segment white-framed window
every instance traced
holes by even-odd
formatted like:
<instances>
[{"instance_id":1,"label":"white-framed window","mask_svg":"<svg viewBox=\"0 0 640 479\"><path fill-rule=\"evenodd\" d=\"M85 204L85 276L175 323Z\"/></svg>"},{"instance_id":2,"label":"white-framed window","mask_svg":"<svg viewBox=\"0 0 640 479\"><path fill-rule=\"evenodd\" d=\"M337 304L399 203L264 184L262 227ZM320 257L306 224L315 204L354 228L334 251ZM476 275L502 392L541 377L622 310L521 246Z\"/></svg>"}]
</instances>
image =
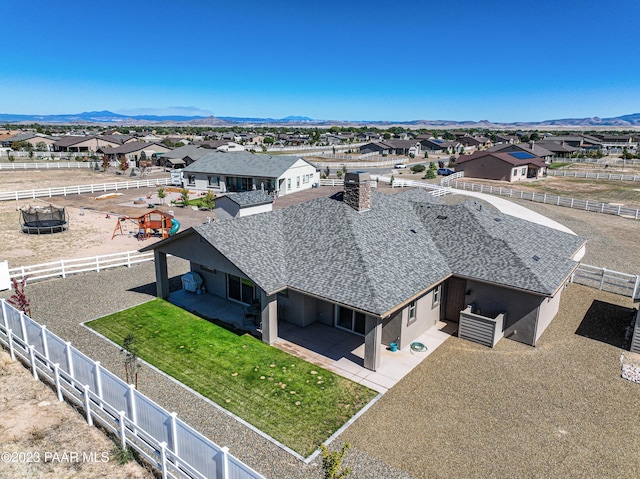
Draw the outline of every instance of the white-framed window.
<instances>
[{"instance_id":1,"label":"white-framed window","mask_svg":"<svg viewBox=\"0 0 640 479\"><path fill-rule=\"evenodd\" d=\"M408 312L408 316L407 325L409 325L415 322L417 318L416 314L417 304L416 300L409 302Z\"/></svg>"},{"instance_id":2,"label":"white-framed window","mask_svg":"<svg viewBox=\"0 0 640 479\"><path fill-rule=\"evenodd\" d=\"M208 176L207 178L209 187L215 187L215 188L219 187L220 183L220 179L219 176Z\"/></svg>"},{"instance_id":3,"label":"white-framed window","mask_svg":"<svg viewBox=\"0 0 640 479\"><path fill-rule=\"evenodd\" d=\"M287 178L287 190L290 190L291 188L291 178Z\"/></svg>"},{"instance_id":4,"label":"white-framed window","mask_svg":"<svg viewBox=\"0 0 640 479\"><path fill-rule=\"evenodd\" d=\"M527 168L525 167L526 168L522 168L521 171L521 175L524 176L526 175Z\"/></svg>"},{"instance_id":5,"label":"white-framed window","mask_svg":"<svg viewBox=\"0 0 640 479\"><path fill-rule=\"evenodd\" d=\"M432 309L440 305L442 290L442 285L437 285L432 291Z\"/></svg>"},{"instance_id":6,"label":"white-framed window","mask_svg":"<svg viewBox=\"0 0 640 479\"><path fill-rule=\"evenodd\" d=\"M187 175L187 184L191 186L194 186L196 181L196 175L192 174L188 174L190 175Z\"/></svg>"},{"instance_id":7,"label":"white-framed window","mask_svg":"<svg viewBox=\"0 0 640 479\"><path fill-rule=\"evenodd\" d=\"M296 183L296 187L299 188L300 186L300 178L299 176L295 179L297 180Z\"/></svg>"}]
</instances>

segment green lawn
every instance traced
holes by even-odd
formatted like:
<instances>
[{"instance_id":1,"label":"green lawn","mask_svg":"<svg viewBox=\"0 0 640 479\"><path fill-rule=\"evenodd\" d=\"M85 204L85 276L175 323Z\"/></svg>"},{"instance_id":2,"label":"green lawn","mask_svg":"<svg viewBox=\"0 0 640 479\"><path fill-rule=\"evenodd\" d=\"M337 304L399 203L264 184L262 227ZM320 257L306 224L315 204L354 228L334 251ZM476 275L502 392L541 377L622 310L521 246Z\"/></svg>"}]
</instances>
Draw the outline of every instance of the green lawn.
<instances>
[{"instance_id":1,"label":"green lawn","mask_svg":"<svg viewBox=\"0 0 640 479\"><path fill-rule=\"evenodd\" d=\"M124 336L133 334L140 357L235 414L302 455L307 456L375 396L376 392L268 345L248 335L240 336L160 299L156 299L141 305L86 323L89 327L122 346Z\"/></svg>"}]
</instances>

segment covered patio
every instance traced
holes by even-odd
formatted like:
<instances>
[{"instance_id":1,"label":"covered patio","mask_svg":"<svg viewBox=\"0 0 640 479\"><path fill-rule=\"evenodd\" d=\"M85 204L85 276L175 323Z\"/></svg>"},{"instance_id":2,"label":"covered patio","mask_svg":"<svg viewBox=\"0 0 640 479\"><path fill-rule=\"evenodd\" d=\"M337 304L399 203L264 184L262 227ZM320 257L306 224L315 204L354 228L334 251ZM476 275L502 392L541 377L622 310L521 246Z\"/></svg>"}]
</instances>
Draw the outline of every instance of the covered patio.
<instances>
[{"instance_id":1,"label":"covered patio","mask_svg":"<svg viewBox=\"0 0 640 479\"><path fill-rule=\"evenodd\" d=\"M410 345L392 352L388 347L382 349L380 367L373 371L364 367L364 337L344 330L317 322L303 328L281 320L278 323L278 337L273 345L286 352L382 393L391 388L447 339L457 333L457 323L441 321L435 326L418 337L414 343L421 343L426 347L426 351L413 351ZM223 322L235 328L257 336L261 334L260 327L255 325L251 317L247 318L248 307L211 294L196 294L181 289L169 294L168 301L206 319Z\"/></svg>"}]
</instances>

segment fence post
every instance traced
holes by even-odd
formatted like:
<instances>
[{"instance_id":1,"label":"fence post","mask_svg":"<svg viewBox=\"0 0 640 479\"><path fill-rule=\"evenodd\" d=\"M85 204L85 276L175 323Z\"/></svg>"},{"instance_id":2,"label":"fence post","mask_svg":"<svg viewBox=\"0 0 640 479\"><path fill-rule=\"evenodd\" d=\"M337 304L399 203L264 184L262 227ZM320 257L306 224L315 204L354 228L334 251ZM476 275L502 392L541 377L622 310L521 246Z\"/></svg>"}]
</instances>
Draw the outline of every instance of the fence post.
<instances>
[{"instance_id":1,"label":"fence post","mask_svg":"<svg viewBox=\"0 0 640 479\"><path fill-rule=\"evenodd\" d=\"M171 424L171 442L174 455L178 456L179 452L177 434L177 412L170 412Z\"/></svg>"},{"instance_id":2,"label":"fence post","mask_svg":"<svg viewBox=\"0 0 640 479\"><path fill-rule=\"evenodd\" d=\"M162 479L166 479L167 477L167 472L166 451L166 441L165 443L164 441L159 443L160 448L161 462L160 460L161 466Z\"/></svg>"},{"instance_id":3,"label":"fence post","mask_svg":"<svg viewBox=\"0 0 640 479\"><path fill-rule=\"evenodd\" d=\"M55 363L54 366L54 376L56 391L59 402L63 402L63 397L61 388L60 379L60 372L59 363Z\"/></svg>"},{"instance_id":4,"label":"fence post","mask_svg":"<svg viewBox=\"0 0 640 479\"><path fill-rule=\"evenodd\" d=\"M121 449L125 450L126 448L126 435L125 416L125 412L123 411L119 411L120 431Z\"/></svg>"},{"instance_id":5,"label":"fence post","mask_svg":"<svg viewBox=\"0 0 640 479\"><path fill-rule=\"evenodd\" d=\"M638 292L638 289L640 285L640 275L636 275L636 277L632 294L632 298L635 299Z\"/></svg>"},{"instance_id":6,"label":"fence post","mask_svg":"<svg viewBox=\"0 0 640 479\"><path fill-rule=\"evenodd\" d=\"M65 279L66 279L66 275L64 259L60 261L61 267L62 278Z\"/></svg>"},{"instance_id":7,"label":"fence post","mask_svg":"<svg viewBox=\"0 0 640 479\"><path fill-rule=\"evenodd\" d=\"M29 345L29 353L32 369L33 378L37 380L38 376L36 366L36 362L35 358L34 347L33 345Z\"/></svg>"},{"instance_id":8,"label":"fence post","mask_svg":"<svg viewBox=\"0 0 640 479\"><path fill-rule=\"evenodd\" d=\"M100 400L100 407L103 408L103 394L101 376L101 365L100 361L94 361L95 365L96 377L96 382L97 394Z\"/></svg>"},{"instance_id":9,"label":"fence post","mask_svg":"<svg viewBox=\"0 0 640 479\"><path fill-rule=\"evenodd\" d=\"M602 275L599 287L599 290L602 290L604 285L606 270L607 272L606 268L602 268Z\"/></svg>"},{"instance_id":10,"label":"fence post","mask_svg":"<svg viewBox=\"0 0 640 479\"><path fill-rule=\"evenodd\" d=\"M47 329L46 325L41 325L41 331L43 346L43 352L45 357L49 362L49 354L47 336Z\"/></svg>"},{"instance_id":11,"label":"fence post","mask_svg":"<svg viewBox=\"0 0 640 479\"><path fill-rule=\"evenodd\" d=\"M27 346L28 344L28 339L25 322L24 318L25 316L23 312L20 312L20 323L21 329L22 339Z\"/></svg>"},{"instance_id":12,"label":"fence post","mask_svg":"<svg viewBox=\"0 0 640 479\"><path fill-rule=\"evenodd\" d=\"M95 261L96 259L96 272L100 272L100 265L99 256L96 256Z\"/></svg>"},{"instance_id":13,"label":"fence post","mask_svg":"<svg viewBox=\"0 0 640 479\"><path fill-rule=\"evenodd\" d=\"M72 357L71 342L67 342L65 343L66 347L65 349L66 353L68 366L68 374L69 374L71 378L75 379Z\"/></svg>"},{"instance_id":14,"label":"fence post","mask_svg":"<svg viewBox=\"0 0 640 479\"><path fill-rule=\"evenodd\" d=\"M588 200L586 200L585 203L585 210L589 211L588 210Z\"/></svg>"},{"instance_id":15,"label":"fence post","mask_svg":"<svg viewBox=\"0 0 640 479\"><path fill-rule=\"evenodd\" d=\"M7 315L6 308L6 304L5 299L0 299L1 304L1 308L3 319L5 329L7 332L9 328Z\"/></svg>"},{"instance_id":16,"label":"fence post","mask_svg":"<svg viewBox=\"0 0 640 479\"><path fill-rule=\"evenodd\" d=\"M222 479L228 479L229 475L228 458L228 453L229 449L226 446L221 448L221 451L223 455L223 464Z\"/></svg>"},{"instance_id":17,"label":"fence post","mask_svg":"<svg viewBox=\"0 0 640 479\"><path fill-rule=\"evenodd\" d=\"M92 426L93 424L90 408L90 399L89 394L90 386L88 385L84 385L84 400L86 412L86 416L88 425Z\"/></svg>"},{"instance_id":18,"label":"fence post","mask_svg":"<svg viewBox=\"0 0 640 479\"><path fill-rule=\"evenodd\" d=\"M11 329L7 330L10 355L12 361L15 361L15 353L13 345L13 333Z\"/></svg>"},{"instance_id":19,"label":"fence post","mask_svg":"<svg viewBox=\"0 0 640 479\"><path fill-rule=\"evenodd\" d=\"M134 433L137 434L137 414L135 396L135 385L129 383L129 391L128 398L129 406L130 418L133 423L134 427Z\"/></svg>"}]
</instances>

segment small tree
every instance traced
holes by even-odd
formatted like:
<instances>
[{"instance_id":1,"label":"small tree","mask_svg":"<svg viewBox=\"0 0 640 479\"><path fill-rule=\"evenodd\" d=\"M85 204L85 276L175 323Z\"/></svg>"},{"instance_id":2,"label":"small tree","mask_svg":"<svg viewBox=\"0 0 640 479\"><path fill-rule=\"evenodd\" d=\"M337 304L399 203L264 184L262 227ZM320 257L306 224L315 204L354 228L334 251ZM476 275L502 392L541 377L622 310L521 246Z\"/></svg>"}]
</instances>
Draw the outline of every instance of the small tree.
<instances>
[{"instance_id":1,"label":"small tree","mask_svg":"<svg viewBox=\"0 0 640 479\"><path fill-rule=\"evenodd\" d=\"M351 468L342 468L342 461L347 451L350 447L350 443L345 443L343 447L340 451L330 452L325 445L321 445L322 455L322 464L324 476L324 479L340 479L345 478L351 474Z\"/></svg>"},{"instance_id":2,"label":"small tree","mask_svg":"<svg viewBox=\"0 0 640 479\"><path fill-rule=\"evenodd\" d=\"M421 164L416 164L418 165L414 165L411 167L411 171L414 173L418 173L422 172L426 169L425 165Z\"/></svg>"},{"instance_id":3,"label":"small tree","mask_svg":"<svg viewBox=\"0 0 640 479\"><path fill-rule=\"evenodd\" d=\"M106 173L110 165L109 159L107 155L103 155L102 164L102 171Z\"/></svg>"},{"instance_id":4,"label":"small tree","mask_svg":"<svg viewBox=\"0 0 640 479\"><path fill-rule=\"evenodd\" d=\"M201 202L204 207L208 209L213 210L215 207L215 201L216 195L211 191L207 191L207 192L204 197L201 198Z\"/></svg>"},{"instance_id":5,"label":"small tree","mask_svg":"<svg viewBox=\"0 0 640 479\"><path fill-rule=\"evenodd\" d=\"M437 167L436 163L432 161L431 163L430 161L429 168L431 170L436 170L437 168Z\"/></svg>"},{"instance_id":6,"label":"small tree","mask_svg":"<svg viewBox=\"0 0 640 479\"><path fill-rule=\"evenodd\" d=\"M429 151L425 151L424 154L424 158L428 158L429 157L428 152Z\"/></svg>"},{"instance_id":7,"label":"small tree","mask_svg":"<svg viewBox=\"0 0 640 479\"><path fill-rule=\"evenodd\" d=\"M32 315L31 314L30 307L30 302L27 297L24 290L27 282L28 276L24 276L20 282L17 281L16 278L12 278L12 284L14 293L11 296L7 301L10 304L28 316Z\"/></svg>"},{"instance_id":8,"label":"small tree","mask_svg":"<svg viewBox=\"0 0 640 479\"><path fill-rule=\"evenodd\" d=\"M329 177L330 175L330 167L328 166L326 166L324 170L325 177Z\"/></svg>"},{"instance_id":9,"label":"small tree","mask_svg":"<svg viewBox=\"0 0 640 479\"><path fill-rule=\"evenodd\" d=\"M118 160L118 170L122 172L124 172L129 168L129 164L125 156L123 154Z\"/></svg>"},{"instance_id":10,"label":"small tree","mask_svg":"<svg viewBox=\"0 0 640 479\"><path fill-rule=\"evenodd\" d=\"M429 169L423 178L426 179L431 179L436 178L436 173L434 169Z\"/></svg>"},{"instance_id":11,"label":"small tree","mask_svg":"<svg viewBox=\"0 0 640 479\"><path fill-rule=\"evenodd\" d=\"M188 203L190 198L189 195L189 191L187 188L183 188L180 192L180 199L183 205L186 206L187 206Z\"/></svg>"},{"instance_id":12,"label":"small tree","mask_svg":"<svg viewBox=\"0 0 640 479\"><path fill-rule=\"evenodd\" d=\"M137 344L135 343L135 339L132 334L128 334L123 341L123 349L121 350L125 355L124 365L125 367L125 373L127 384L134 384L137 390L138 382L138 370L140 366L138 363Z\"/></svg>"},{"instance_id":13,"label":"small tree","mask_svg":"<svg viewBox=\"0 0 640 479\"><path fill-rule=\"evenodd\" d=\"M341 178L343 173L342 170L337 170L336 173L337 177L340 178Z\"/></svg>"},{"instance_id":14,"label":"small tree","mask_svg":"<svg viewBox=\"0 0 640 479\"><path fill-rule=\"evenodd\" d=\"M162 205L164 204L164 199L167 195L166 191L164 187L160 187L157 191L157 195L160 200Z\"/></svg>"}]
</instances>

